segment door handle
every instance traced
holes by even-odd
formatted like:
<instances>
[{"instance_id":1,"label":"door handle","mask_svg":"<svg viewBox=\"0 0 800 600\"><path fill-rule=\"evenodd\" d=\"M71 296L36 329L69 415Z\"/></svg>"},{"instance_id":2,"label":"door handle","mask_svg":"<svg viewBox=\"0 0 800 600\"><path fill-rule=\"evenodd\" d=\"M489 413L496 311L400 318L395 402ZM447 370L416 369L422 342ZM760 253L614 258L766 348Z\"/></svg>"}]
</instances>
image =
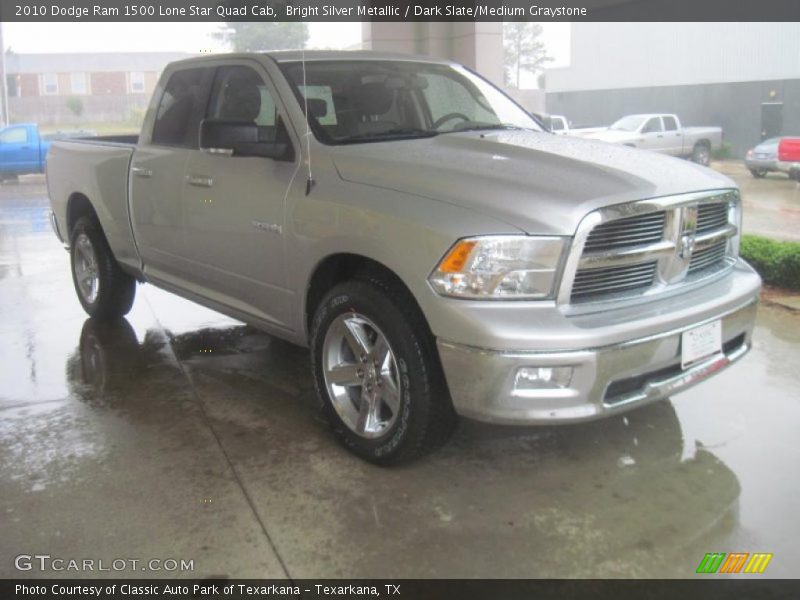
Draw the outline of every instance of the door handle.
<instances>
[{"instance_id":1,"label":"door handle","mask_svg":"<svg viewBox=\"0 0 800 600\"><path fill-rule=\"evenodd\" d=\"M213 178L208 176L196 175L186 175L186 181L191 185L199 187L204 187L208 188L213 187Z\"/></svg>"},{"instance_id":2,"label":"door handle","mask_svg":"<svg viewBox=\"0 0 800 600\"><path fill-rule=\"evenodd\" d=\"M657 135L657 138L663 138L663 136L664 135L661 134Z\"/></svg>"},{"instance_id":3,"label":"door handle","mask_svg":"<svg viewBox=\"0 0 800 600\"><path fill-rule=\"evenodd\" d=\"M152 177L152 170L146 168L140 167L132 167L131 172L134 175L143 178L148 178Z\"/></svg>"}]
</instances>

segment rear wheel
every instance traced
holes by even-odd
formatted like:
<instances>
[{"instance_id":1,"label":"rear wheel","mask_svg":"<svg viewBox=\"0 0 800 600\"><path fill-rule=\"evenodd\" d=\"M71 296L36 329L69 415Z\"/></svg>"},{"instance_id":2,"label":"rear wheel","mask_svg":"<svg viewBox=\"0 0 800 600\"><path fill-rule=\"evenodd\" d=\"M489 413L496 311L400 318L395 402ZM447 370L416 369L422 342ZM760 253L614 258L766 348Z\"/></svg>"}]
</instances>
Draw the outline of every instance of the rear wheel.
<instances>
[{"instance_id":1,"label":"rear wheel","mask_svg":"<svg viewBox=\"0 0 800 600\"><path fill-rule=\"evenodd\" d=\"M691 158L692 161L696 163L707 167L710 163L711 158L711 154L710 149L708 145L704 143L697 143L694 147Z\"/></svg>"},{"instance_id":2,"label":"rear wheel","mask_svg":"<svg viewBox=\"0 0 800 600\"><path fill-rule=\"evenodd\" d=\"M750 169L751 174L755 178L763 178L767 175L767 170L765 169L760 168L756 169Z\"/></svg>"},{"instance_id":3,"label":"rear wheel","mask_svg":"<svg viewBox=\"0 0 800 600\"><path fill-rule=\"evenodd\" d=\"M431 336L421 316L403 292L390 284L377 280L355 280L338 285L325 296L316 312L312 325L311 344L314 381L328 420L339 439L352 451L366 460L380 464L396 464L409 461L429 451L449 435L455 423L455 417Z\"/></svg>"},{"instance_id":4,"label":"rear wheel","mask_svg":"<svg viewBox=\"0 0 800 600\"><path fill-rule=\"evenodd\" d=\"M73 281L78 298L86 313L98 319L114 319L123 316L129 312L135 296L136 282L134 278L122 271L114 258L103 233L95 219L88 217L81 217L72 229L70 254Z\"/></svg>"}]
</instances>

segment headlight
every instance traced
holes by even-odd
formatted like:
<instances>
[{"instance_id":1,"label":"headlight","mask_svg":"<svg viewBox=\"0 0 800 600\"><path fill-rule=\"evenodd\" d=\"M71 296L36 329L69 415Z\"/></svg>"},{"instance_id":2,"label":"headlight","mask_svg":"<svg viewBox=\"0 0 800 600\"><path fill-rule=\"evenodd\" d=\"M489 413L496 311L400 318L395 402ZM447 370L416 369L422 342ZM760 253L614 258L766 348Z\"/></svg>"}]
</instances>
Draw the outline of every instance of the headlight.
<instances>
[{"instance_id":1,"label":"headlight","mask_svg":"<svg viewBox=\"0 0 800 600\"><path fill-rule=\"evenodd\" d=\"M448 251L429 277L429 282L439 294L461 298L480 299L545 299L552 298L567 238L522 236L486 236L460 240Z\"/></svg>"}]
</instances>

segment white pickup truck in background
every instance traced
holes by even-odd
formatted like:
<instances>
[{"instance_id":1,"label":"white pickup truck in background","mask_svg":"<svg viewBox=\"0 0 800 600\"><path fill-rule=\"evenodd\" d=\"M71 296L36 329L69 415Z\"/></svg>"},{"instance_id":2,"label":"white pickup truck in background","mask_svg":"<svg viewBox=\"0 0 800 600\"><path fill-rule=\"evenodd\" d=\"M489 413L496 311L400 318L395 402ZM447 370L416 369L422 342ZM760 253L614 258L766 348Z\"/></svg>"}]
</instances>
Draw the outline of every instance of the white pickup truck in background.
<instances>
[{"instance_id":1,"label":"white pickup truck in background","mask_svg":"<svg viewBox=\"0 0 800 600\"><path fill-rule=\"evenodd\" d=\"M604 130L573 130L571 133L580 137L599 140L691 159L695 162L707 166L710 162L712 152L721 148L723 134L721 127L683 127L676 114L637 114L623 117Z\"/></svg>"}]
</instances>

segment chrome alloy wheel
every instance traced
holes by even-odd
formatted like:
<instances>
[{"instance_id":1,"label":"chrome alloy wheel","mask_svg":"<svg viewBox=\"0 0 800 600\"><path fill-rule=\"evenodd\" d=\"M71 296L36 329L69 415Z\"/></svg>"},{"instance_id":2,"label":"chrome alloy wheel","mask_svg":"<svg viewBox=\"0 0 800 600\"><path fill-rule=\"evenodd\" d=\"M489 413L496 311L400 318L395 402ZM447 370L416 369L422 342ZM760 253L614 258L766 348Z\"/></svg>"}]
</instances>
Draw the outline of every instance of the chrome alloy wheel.
<instances>
[{"instance_id":1,"label":"chrome alloy wheel","mask_svg":"<svg viewBox=\"0 0 800 600\"><path fill-rule=\"evenodd\" d=\"M328 393L335 409L342 421L356 434L367 439L374 439L385 433L395 422L400 410L401 389L399 373L395 356L385 336L371 320L355 312L341 315L332 322L326 333L323 344L322 355L324 377Z\"/></svg>"},{"instance_id":2,"label":"chrome alloy wheel","mask_svg":"<svg viewBox=\"0 0 800 600\"><path fill-rule=\"evenodd\" d=\"M89 237L86 234L82 233L77 236L75 243L74 264L73 266L78 289L85 301L91 304L94 303L97 298L99 287L99 279L97 257Z\"/></svg>"}]
</instances>

